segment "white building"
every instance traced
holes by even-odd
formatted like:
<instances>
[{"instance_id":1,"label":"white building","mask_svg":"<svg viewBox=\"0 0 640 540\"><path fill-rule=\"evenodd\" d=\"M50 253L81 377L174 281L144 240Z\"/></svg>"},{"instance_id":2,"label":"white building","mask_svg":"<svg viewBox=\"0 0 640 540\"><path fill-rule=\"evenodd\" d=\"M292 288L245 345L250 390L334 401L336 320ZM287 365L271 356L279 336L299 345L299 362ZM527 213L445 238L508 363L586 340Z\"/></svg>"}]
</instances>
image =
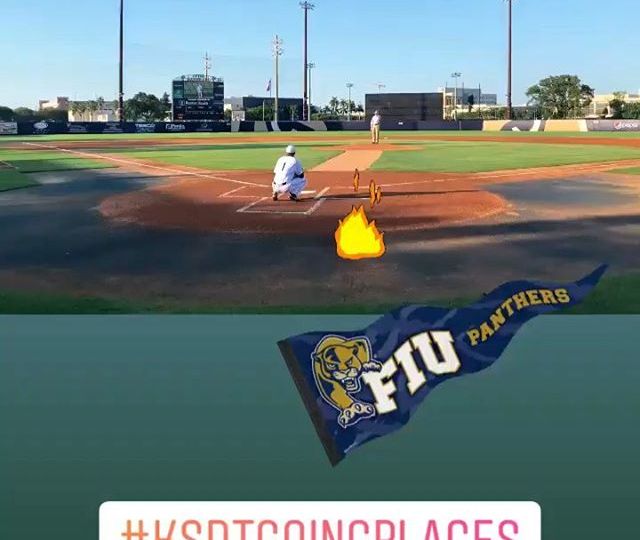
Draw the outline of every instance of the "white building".
<instances>
[{"instance_id":1,"label":"white building","mask_svg":"<svg viewBox=\"0 0 640 540\"><path fill-rule=\"evenodd\" d=\"M99 104L95 101L75 101L70 103L68 111L68 122L113 122L118 121L117 104L112 101L106 101L100 104L99 108L91 109L92 104Z\"/></svg>"},{"instance_id":2,"label":"white building","mask_svg":"<svg viewBox=\"0 0 640 540\"><path fill-rule=\"evenodd\" d=\"M38 111L51 110L62 110L64 111L69 109L69 97L58 97L54 100L39 100L38 107Z\"/></svg>"}]
</instances>

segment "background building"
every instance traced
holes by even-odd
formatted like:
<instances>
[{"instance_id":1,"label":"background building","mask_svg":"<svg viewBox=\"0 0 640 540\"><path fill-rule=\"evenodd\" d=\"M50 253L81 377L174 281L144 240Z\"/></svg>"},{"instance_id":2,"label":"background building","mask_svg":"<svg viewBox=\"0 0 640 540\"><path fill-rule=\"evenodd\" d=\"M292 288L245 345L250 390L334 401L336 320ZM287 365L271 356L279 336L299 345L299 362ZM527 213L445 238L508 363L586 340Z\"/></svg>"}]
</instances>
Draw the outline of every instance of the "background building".
<instances>
[{"instance_id":1,"label":"background building","mask_svg":"<svg viewBox=\"0 0 640 540\"><path fill-rule=\"evenodd\" d=\"M454 111L463 112L467 112L469 108L469 97L473 95L473 110L479 110L496 109L499 107L496 93L484 93L480 87L473 88L461 87L441 87L437 89L442 95L444 115L444 119L450 119L455 117Z\"/></svg>"},{"instance_id":2,"label":"background building","mask_svg":"<svg viewBox=\"0 0 640 540\"><path fill-rule=\"evenodd\" d=\"M497 99L497 94L483 92L481 88L477 87L476 88L460 87L457 88L453 87L448 87L445 89L440 88L439 91L444 92L451 97L452 103L453 103L454 96L457 101L458 107L467 107L468 105L469 96L473 95L474 104L477 105L496 106L498 104Z\"/></svg>"},{"instance_id":3,"label":"background building","mask_svg":"<svg viewBox=\"0 0 640 540\"><path fill-rule=\"evenodd\" d=\"M224 79L203 75L184 75L173 80L172 87L172 117L174 121L201 120L222 120L224 116Z\"/></svg>"},{"instance_id":4,"label":"background building","mask_svg":"<svg viewBox=\"0 0 640 540\"><path fill-rule=\"evenodd\" d=\"M113 122L118 120L117 109L117 102L111 101L103 101L96 100L92 101L77 101L69 102L68 113L68 122Z\"/></svg>"},{"instance_id":5,"label":"background building","mask_svg":"<svg viewBox=\"0 0 640 540\"><path fill-rule=\"evenodd\" d=\"M54 100L40 100L38 106L38 111L51 110L60 110L65 111L69 109L70 103L68 97L58 97Z\"/></svg>"},{"instance_id":6,"label":"background building","mask_svg":"<svg viewBox=\"0 0 640 540\"><path fill-rule=\"evenodd\" d=\"M595 94L591 104L589 106L584 112L586 116L598 117L612 115L609 103L615 99L620 99L626 103L640 103L640 93L616 92L617 93L601 94Z\"/></svg>"},{"instance_id":7,"label":"background building","mask_svg":"<svg viewBox=\"0 0 640 540\"><path fill-rule=\"evenodd\" d=\"M256 110L260 114L259 109L265 108L265 120L272 120L273 112L275 105L275 98L271 97L246 96L244 97L231 97L224 100L224 109L232 111L232 117L238 118L243 115L237 113L245 112L244 117L249 120L249 116L245 113L252 109ZM303 103L303 98L284 98L280 97L278 101L279 115L279 120L297 120L301 118ZM262 118L255 118L261 121Z\"/></svg>"},{"instance_id":8,"label":"background building","mask_svg":"<svg viewBox=\"0 0 640 540\"><path fill-rule=\"evenodd\" d=\"M438 92L432 93L386 93L366 94L365 99L365 106L366 118L369 119L373 116L374 111L378 110L385 120L412 120L416 121L431 120L442 120L443 116L443 98L442 93Z\"/></svg>"}]
</instances>

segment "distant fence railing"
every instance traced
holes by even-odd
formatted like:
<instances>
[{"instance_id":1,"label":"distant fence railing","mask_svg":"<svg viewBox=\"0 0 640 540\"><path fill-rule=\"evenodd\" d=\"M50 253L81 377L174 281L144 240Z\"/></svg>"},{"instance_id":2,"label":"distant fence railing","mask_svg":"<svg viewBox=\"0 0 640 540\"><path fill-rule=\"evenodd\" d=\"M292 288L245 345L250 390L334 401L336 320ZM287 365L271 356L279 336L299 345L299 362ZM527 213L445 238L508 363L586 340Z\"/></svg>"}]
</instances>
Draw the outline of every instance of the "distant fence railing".
<instances>
[{"instance_id":1,"label":"distant fence railing","mask_svg":"<svg viewBox=\"0 0 640 540\"><path fill-rule=\"evenodd\" d=\"M281 121L277 122L263 121L244 121L240 122L218 121L186 122L52 122L45 121L29 122L0 122L0 135L92 134L195 133L205 133L323 131L368 131L369 123L362 121L348 121L328 120L326 121ZM582 131L617 131L640 132L640 120L519 120L515 121L499 120L436 120L424 121L383 119L382 130L417 131L559 131L569 132Z\"/></svg>"}]
</instances>

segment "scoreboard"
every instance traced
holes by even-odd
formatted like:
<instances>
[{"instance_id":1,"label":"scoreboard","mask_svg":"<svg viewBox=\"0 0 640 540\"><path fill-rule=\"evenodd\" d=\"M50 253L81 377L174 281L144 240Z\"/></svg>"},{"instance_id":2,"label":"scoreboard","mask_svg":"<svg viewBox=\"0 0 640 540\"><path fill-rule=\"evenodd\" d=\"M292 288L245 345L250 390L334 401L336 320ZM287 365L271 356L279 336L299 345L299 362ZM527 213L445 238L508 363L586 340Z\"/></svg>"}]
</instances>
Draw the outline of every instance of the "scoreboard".
<instances>
[{"instance_id":1,"label":"scoreboard","mask_svg":"<svg viewBox=\"0 0 640 540\"><path fill-rule=\"evenodd\" d=\"M224 79L200 75L186 75L173 80L172 91L173 121L204 120L222 120L224 116Z\"/></svg>"}]
</instances>

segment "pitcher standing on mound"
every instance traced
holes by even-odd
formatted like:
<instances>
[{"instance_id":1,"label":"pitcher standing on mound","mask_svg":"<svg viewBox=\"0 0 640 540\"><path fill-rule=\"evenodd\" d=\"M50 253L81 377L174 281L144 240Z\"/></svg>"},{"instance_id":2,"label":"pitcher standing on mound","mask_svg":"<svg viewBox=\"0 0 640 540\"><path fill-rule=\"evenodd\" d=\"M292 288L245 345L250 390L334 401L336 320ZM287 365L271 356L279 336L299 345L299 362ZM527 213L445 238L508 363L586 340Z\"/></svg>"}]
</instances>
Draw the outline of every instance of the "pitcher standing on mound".
<instances>
[{"instance_id":1,"label":"pitcher standing on mound","mask_svg":"<svg viewBox=\"0 0 640 540\"><path fill-rule=\"evenodd\" d=\"M371 127L372 143L375 144L379 144L381 117L377 109L371 119L370 129Z\"/></svg>"}]
</instances>

